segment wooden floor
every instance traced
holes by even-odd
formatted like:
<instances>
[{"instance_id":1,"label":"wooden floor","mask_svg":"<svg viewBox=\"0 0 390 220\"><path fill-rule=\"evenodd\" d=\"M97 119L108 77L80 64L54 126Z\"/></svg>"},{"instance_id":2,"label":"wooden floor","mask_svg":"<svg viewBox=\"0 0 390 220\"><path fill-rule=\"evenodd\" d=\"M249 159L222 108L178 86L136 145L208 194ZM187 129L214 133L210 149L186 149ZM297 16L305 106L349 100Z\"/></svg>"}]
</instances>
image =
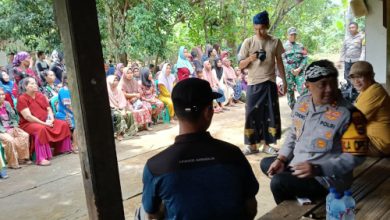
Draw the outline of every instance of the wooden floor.
<instances>
[{"instance_id":1,"label":"wooden floor","mask_svg":"<svg viewBox=\"0 0 390 220\"><path fill-rule=\"evenodd\" d=\"M386 220L390 219L390 158L367 158L363 164L355 169L354 174L354 183L352 187L353 196L356 201L356 219L366 220L377 219L381 219ZM276 219L292 220L299 219L325 219L326 215L324 200L320 201L316 201L315 204L305 206L301 206L295 201L285 201L269 212L260 218L261 220Z\"/></svg>"}]
</instances>

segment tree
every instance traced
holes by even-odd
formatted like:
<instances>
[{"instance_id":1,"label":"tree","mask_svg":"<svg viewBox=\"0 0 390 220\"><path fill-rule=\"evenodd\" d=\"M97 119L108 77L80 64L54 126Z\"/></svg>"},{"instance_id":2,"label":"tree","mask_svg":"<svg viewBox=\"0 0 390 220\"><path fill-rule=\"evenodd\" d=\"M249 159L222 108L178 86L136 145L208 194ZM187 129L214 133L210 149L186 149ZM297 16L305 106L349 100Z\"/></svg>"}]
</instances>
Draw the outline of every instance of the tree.
<instances>
[{"instance_id":1,"label":"tree","mask_svg":"<svg viewBox=\"0 0 390 220\"><path fill-rule=\"evenodd\" d=\"M8 44L4 45L4 50L13 49L19 50L22 49L33 51L38 50L50 51L56 48L61 48L61 43L59 33L56 25L54 19L52 0L35 0L37 1L21 0L16 1L8 0L0 0L0 6L1 10L0 19L0 41L14 42L19 40L24 43L25 48L7 48Z\"/></svg>"}]
</instances>

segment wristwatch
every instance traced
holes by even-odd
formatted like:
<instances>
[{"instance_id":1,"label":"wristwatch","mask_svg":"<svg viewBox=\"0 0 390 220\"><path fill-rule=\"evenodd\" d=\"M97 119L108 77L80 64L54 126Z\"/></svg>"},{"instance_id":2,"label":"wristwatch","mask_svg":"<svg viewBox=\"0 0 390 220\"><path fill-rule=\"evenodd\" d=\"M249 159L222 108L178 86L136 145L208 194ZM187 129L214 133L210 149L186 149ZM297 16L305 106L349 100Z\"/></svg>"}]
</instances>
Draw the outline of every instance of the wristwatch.
<instances>
[{"instance_id":1,"label":"wristwatch","mask_svg":"<svg viewBox=\"0 0 390 220\"><path fill-rule=\"evenodd\" d=\"M277 157L276 156L275 161L278 160L285 164L287 164L287 160L286 162L284 159Z\"/></svg>"}]
</instances>

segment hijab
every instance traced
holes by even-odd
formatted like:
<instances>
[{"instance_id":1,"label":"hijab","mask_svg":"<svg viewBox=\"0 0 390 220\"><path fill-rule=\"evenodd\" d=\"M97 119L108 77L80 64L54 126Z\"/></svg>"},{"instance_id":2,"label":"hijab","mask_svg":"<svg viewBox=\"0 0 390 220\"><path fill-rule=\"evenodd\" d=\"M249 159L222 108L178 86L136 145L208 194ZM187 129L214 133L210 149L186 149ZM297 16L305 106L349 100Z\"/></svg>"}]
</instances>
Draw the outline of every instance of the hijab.
<instances>
[{"instance_id":1,"label":"hijab","mask_svg":"<svg viewBox=\"0 0 390 220\"><path fill-rule=\"evenodd\" d=\"M217 62L218 64L218 61L222 60L218 58L217 57L214 61L214 66L218 80L220 80L223 74L223 69L224 71L223 67L218 67Z\"/></svg>"},{"instance_id":2,"label":"hijab","mask_svg":"<svg viewBox=\"0 0 390 220\"><path fill-rule=\"evenodd\" d=\"M29 53L28 53L24 51L20 51L22 52L18 52L14 57L13 64L14 67L17 67L21 65L21 62L25 60L30 57Z\"/></svg>"},{"instance_id":3,"label":"hijab","mask_svg":"<svg viewBox=\"0 0 390 220\"><path fill-rule=\"evenodd\" d=\"M230 60L226 57L225 57L222 62L223 64L223 70L225 74L227 79L233 79L233 80L237 78L234 70L231 66L227 66L227 62Z\"/></svg>"},{"instance_id":4,"label":"hijab","mask_svg":"<svg viewBox=\"0 0 390 220\"><path fill-rule=\"evenodd\" d=\"M111 75L106 78L107 84L108 93L110 105L110 107L113 107L123 109L127 106L127 101L123 93L119 87L119 84L116 88L112 88L112 86L117 76Z\"/></svg>"},{"instance_id":5,"label":"hijab","mask_svg":"<svg viewBox=\"0 0 390 220\"><path fill-rule=\"evenodd\" d=\"M223 59L228 57L229 56L229 52L227 51L223 51L220 56L221 59L223 60Z\"/></svg>"},{"instance_id":6,"label":"hijab","mask_svg":"<svg viewBox=\"0 0 390 220\"><path fill-rule=\"evenodd\" d=\"M122 72L120 70L123 66L124 68L124 64L123 63L119 63L116 65L116 69L114 75L118 76L120 79L122 76Z\"/></svg>"},{"instance_id":7,"label":"hijab","mask_svg":"<svg viewBox=\"0 0 390 220\"><path fill-rule=\"evenodd\" d=\"M59 50L53 50L52 54L51 55L51 59L54 63L61 64L62 64L63 59L64 57L63 53L58 51Z\"/></svg>"},{"instance_id":8,"label":"hijab","mask_svg":"<svg viewBox=\"0 0 390 220\"><path fill-rule=\"evenodd\" d=\"M4 81L2 74L2 71L0 71L0 85L2 89L3 87L4 92L7 93L12 94L12 91L14 86L14 82L11 80L7 81L9 82Z\"/></svg>"},{"instance_id":9,"label":"hijab","mask_svg":"<svg viewBox=\"0 0 390 220\"><path fill-rule=\"evenodd\" d=\"M162 70L158 78L158 83L164 85L171 94L174 85L173 84L175 80L175 76L172 74L170 73L167 77L166 74L166 69L169 64L167 63L166 62L163 66Z\"/></svg>"},{"instance_id":10,"label":"hijab","mask_svg":"<svg viewBox=\"0 0 390 220\"><path fill-rule=\"evenodd\" d=\"M218 81L216 81L215 76L214 78L213 74L211 70L207 70L206 67L206 63L211 61L206 60L203 64L204 68L203 67L204 79L207 80L209 82L211 87L213 87L217 85L218 85Z\"/></svg>"},{"instance_id":11,"label":"hijab","mask_svg":"<svg viewBox=\"0 0 390 220\"><path fill-rule=\"evenodd\" d=\"M184 54L184 51L185 47L183 46L181 46L179 50L177 64L176 63L177 68L186 68L190 71L191 75L194 71L194 70L191 64L186 58Z\"/></svg>"},{"instance_id":12,"label":"hijab","mask_svg":"<svg viewBox=\"0 0 390 220\"><path fill-rule=\"evenodd\" d=\"M118 85L123 92L128 93L138 93L138 83L136 79L134 77L130 80L126 78L126 74L123 74L120 80L119 85Z\"/></svg>"},{"instance_id":13,"label":"hijab","mask_svg":"<svg viewBox=\"0 0 390 220\"><path fill-rule=\"evenodd\" d=\"M149 89L153 84L151 80L149 80L150 71L149 68L143 67L145 68L142 68L140 72L142 84L143 85Z\"/></svg>"}]
</instances>

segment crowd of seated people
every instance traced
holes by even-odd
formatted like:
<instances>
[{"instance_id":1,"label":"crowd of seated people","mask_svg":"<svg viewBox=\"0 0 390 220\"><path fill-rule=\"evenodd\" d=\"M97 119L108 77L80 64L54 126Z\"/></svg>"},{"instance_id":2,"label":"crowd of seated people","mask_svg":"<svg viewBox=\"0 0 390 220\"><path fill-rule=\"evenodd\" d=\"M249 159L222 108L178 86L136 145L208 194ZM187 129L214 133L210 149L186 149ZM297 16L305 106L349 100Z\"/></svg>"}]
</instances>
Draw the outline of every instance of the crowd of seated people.
<instances>
[{"instance_id":1,"label":"crowd of seated people","mask_svg":"<svg viewBox=\"0 0 390 220\"><path fill-rule=\"evenodd\" d=\"M50 160L54 155L66 153L78 153L77 141L74 133L75 125L71 103L70 93L67 84L67 80L63 56L61 52L54 50L48 61L43 51L38 51L35 59L27 52L23 51L9 54L10 67L4 68L0 68L0 146L0 178L4 178L8 177L6 168L15 169L19 169L24 167L20 165L29 165L34 163L41 166L47 166L51 164Z\"/></svg>"},{"instance_id":2,"label":"crowd of seated people","mask_svg":"<svg viewBox=\"0 0 390 220\"><path fill-rule=\"evenodd\" d=\"M229 107L235 107L237 103L241 103L245 102L246 82L245 74L238 68L233 67L229 57L229 53L225 51L220 54L214 49L204 57L200 48L194 48L190 54L183 45L179 50L177 61L176 63L164 62L157 66L151 64L148 66L143 66L138 62L119 63L115 65L111 62L105 64L105 68L107 80L107 87L110 99L110 104L112 111L115 134L116 139L119 141L126 137L130 137L139 131L146 130L153 130L152 126L159 122L175 123L176 118L171 97L172 90L176 83L187 78L200 78L209 82L212 86L214 90L222 94L222 97L215 101L214 112L218 113L225 111L229 111ZM216 65L211 65L212 61Z\"/></svg>"},{"instance_id":3,"label":"crowd of seated people","mask_svg":"<svg viewBox=\"0 0 390 220\"><path fill-rule=\"evenodd\" d=\"M50 165L50 160L54 155L70 152L78 153L77 141L75 133L75 123L71 103L71 95L67 85L66 70L63 53L55 49L48 58L43 51L37 51L36 56L24 51L9 54L9 65L5 68L0 68L0 138L3 149L0 172L4 168L18 169L24 164ZM246 83L244 71L233 67L228 52L219 50L218 45L214 48L209 45L204 53L200 48L194 48L190 53L185 46L180 47L176 63L164 62L156 66L152 64L142 66L140 62L116 63L110 61L105 64L105 70L108 96L113 120L114 137L119 141L132 136L143 130L152 130L154 125L161 122L175 124L176 118L171 97L172 89L178 81L188 78L200 78L209 82L217 92L221 93L222 97L215 102L214 112L218 113L229 110L228 107L245 101L245 91Z\"/></svg>"}]
</instances>

